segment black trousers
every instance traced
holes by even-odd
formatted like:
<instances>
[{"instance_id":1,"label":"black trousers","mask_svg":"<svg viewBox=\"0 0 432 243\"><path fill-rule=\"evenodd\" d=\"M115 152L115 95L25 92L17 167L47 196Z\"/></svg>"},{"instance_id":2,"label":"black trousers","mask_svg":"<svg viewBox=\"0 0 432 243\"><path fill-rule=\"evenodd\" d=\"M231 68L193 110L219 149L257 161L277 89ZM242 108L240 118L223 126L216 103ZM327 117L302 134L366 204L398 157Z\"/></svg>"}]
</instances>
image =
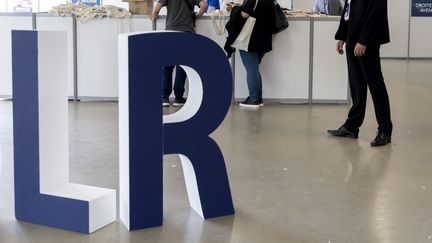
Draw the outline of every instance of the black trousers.
<instances>
[{"instance_id":1,"label":"black trousers","mask_svg":"<svg viewBox=\"0 0 432 243\"><path fill-rule=\"evenodd\" d=\"M354 50L356 43L346 42L346 52L348 67L349 81L352 100L352 106L349 112L348 117L345 123L345 127L353 131L358 131L364 120L366 110L367 92L367 88L368 86L373 101L376 117L378 124L378 130L386 135L391 136L393 127L391 119L389 98L388 95L381 69L380 54L380 46L368 46L366 49L365 55L361 57L354 56Z\"/></svg>"}]
</instances>

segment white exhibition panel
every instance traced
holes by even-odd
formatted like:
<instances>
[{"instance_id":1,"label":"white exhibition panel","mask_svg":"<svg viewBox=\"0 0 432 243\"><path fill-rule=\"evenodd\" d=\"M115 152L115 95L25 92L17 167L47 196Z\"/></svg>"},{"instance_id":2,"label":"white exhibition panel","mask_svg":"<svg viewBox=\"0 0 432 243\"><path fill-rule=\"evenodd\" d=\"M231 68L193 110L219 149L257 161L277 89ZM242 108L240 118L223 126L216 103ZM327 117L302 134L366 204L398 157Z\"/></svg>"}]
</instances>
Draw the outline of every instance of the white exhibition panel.
<instances>
[{"instance_id":1,"label":"white exhibition panel","mask_svg":"<svg viewBox=\"0 0 432 243\"><path fill-rule=\"evenodd\" d=\"M69 1L61 0L52 0L46 1L48 0L42 1L44 0L39 0L38 2L37 0L38 7L38 11L36 12L44 13L42 12L47 12L54 6L56 6L65 3ZM34 2L36 2L35 0Z\"/></svg>"},{"instance_id":2,"label":"white exhibition panel","mask_svg":"<svg viewBox=\"0 0 432 243\"><path fill-rule=\"evenodd\" d=\"M11 43L11 30L32 30L33 28L32 15L0 14L0 78L0 97L12 97L12 65L11 52L12 48Z\"/></svg>"},{"instance_id":3,"label":"white exhibition panel","mask_svg":"<svg viewBox=\"0 0 432 243\"><path fill-rule=\"evenodd\" d=\"M156 21L156 30L165 30L166 24L166 17L164 16L160 16Z\"/></svg>"},{"instance_id":4,"label":"white exhibition panel","mask_svg":"<svg viewBox=\"0 0 432 243\"><path fill-rule=\"evenodd\" d=\"M0 1L0 12L7 12L7 5L6 1Z\"/></svg>"},{"instance_id":5,"label":"white exhibition panel","mask_svg":"<svg viewBox=\"0 0 432 243\"><path fill-rule=\"evenodd\" d=\"M116 190L76 184L69 182L68 114L67 91L67 61L66 57L67 49L66 32L42 31L38 33L38 61L39 65L38 70L39 82L38 86L39 102L38 106L39 116L39 134L40 188L40 193L61 197L70 198L89 202L89 233L93 232L115 221L116 219Z\"/></svg>"},{"instance_id":6,"label":"white exhibition panel","mask_svg":"<svg viewBox=\"0 0 432 243\"><path fill-rule=\"evenodd\" d=\"M302 10L308 12L309 12L313 9L316 0L292 0L293 10Z\"/></svg>"},{"instance_id":7,"label":"white exhibition panel","mask_svg":"<svg viewBox=\"0 0 432 243\"><path fill-rule=\"evenodd\" d=\"M385 58L406 58L408 54L409 18L409 12L410 0L388 0L388 14L391 39L391 43L382 46L381 51L381 56ZM309 12L313 7L315 3L315 0L293 0L293 10L301 10Z\"/></svg>"},{"instance_id":8,"label":"white exhibition panel","mask_svg":"<svg viewBox=\"0 0 432 243\"><path fill-rule=\"evenodd\" d=\"M410 0L388 0L388 13L390 33L390 43L382 46L381 49L381 57L388 58L407 58L408 54L409 19L410 11L409 4L410 6Z\"/></svg>"},{"instance_id":9,"label":"white exhibition panel","mask_svg":"<svg viewBox=\"0 0 432 243\"><path fill-rule=\"evenodd\" d=\"M346 102L348 98L348 83L347 66L345 54L343 55L336 54L336 42L333 33L335 33L339 24L338 18L331 20L314 21L314 32L313 55L313 78L312 97L313 101L320 102L327 101L338 102L336 101Z\"/></svg>"},{"instance_id":10,"label":"white exhibition panel","mask_svg":"<svg viewBox=\"0 0 432 243\"><path fill-rule=\"evenodd\" d=\"M103 0L103 4L106 5L112 5L124 8L128 10L129 8L129 4L127 2L120 0Z\"/></svg>"},{"instance_id":11,"label":"white exhibition panel","mask_svg":"<svg viewBox=\"0 0 432 243\"><path fill-rule=\"evenodd\" d=\"M105 18L96 20L90 20L86 22L77 21L77 46L78 94L80 98L92 97L93 98L118 98L118 34L134 31L152 31L152 23L150 19L146 17L135 17L130 20L124 19L118 20Z\"/></svg>"},{"instance_id":12,"label":"white exhibition panel","mask_svg":"<svg viewBox=\"0 0 432 243\"><path fill-rule=\"evenodd\" d=\"M279 0L277 1L282 8L285 8L292 9L292 0Z\"/></svg>"},{"instance_id":13,"label":"white exhibition panel","mask_svg":"<svg viewBox=\"0 0 432 243\"><path fill-rule=\"evenodd\" d=\"M56 15L46 14L36 14L36 29L46 31L65 31L67 34L67 74L68 96L70 97L74 95L74 82L75 78L74 63L74 19L72 16L60 17Z\"/></svg>"},{"instance_id":14,"label":"white exhibition panel","mask_svg":"<svg viewBox=\"0 0 432 243\"><path fill-rule=\"evenodd\" d=\"M83 23L77 19L77 67L78 95L80 99L114 99L118 97L118 69L117 38L120 33L129 32L130 29L134 31L149 31L153 30L153 25L147 16L135 16L131 21L127 20L102 19L92 20ZM290 25L289 29L274 36L274 50L266 55L261 66L263 78L263 98L282 101L303 102L309 100L309 82L310 56L309 52L310 44L310 18L289 17ZM53 29L70 31L71 26L68 18L52 17L50 15L38 14L37 25L39 29ZM239 99L247 97L246 74L240 57L237 53L235 68L235 97ZM219 36L215 33L210 16L205 16L197 20L196 32L215 40L222 48L225 42L226 34ZM165 27L166 19L162 16L157 22L157 29L162 31ZM68 78L69 95L71 95L73 80L73 73ZM339 97L345 96L346 91L332 96L331 102ZM314 38L320 43L321 35L318 31ZM321 100L322 96L315 92L313 99ZM29 27L31 24L31 17L27 15ZM322 38L328 38L325 32ZM316 60L314 66L320 66ZM334 30L330 30L332 38ZM6 65L1 65L0 68L5 68ZM317 83L321 80L312 80ZM315 84L316 88L321 84ZM313 76L320 76L318 73ZM314 71L319 72L319 68Z\"/></svg>"},{"instance_id":15,"label":"white exhibition panel","mask_svg":"<svg viewBox=\"0 0 432 243\"><path fill-rule=\"evenodd\" d=\"M300 101L304 102L308 100L309 92L309 82L310 42L310 20L306 18L288 18L290 25L288 29L278 34L274 35L273 46L273 50L265 55L260 66L260 70L262 78L263 94L263 99L272 99L280 101ZM246 72L240 56L237 51L235 55L236 62L235 69L235 99L245 99L248 95L248 90L246 80Z\"/></svg>"},{"instance_id":16,"label":"white exhibition panel","mask_svg":"<svg viewBox=\"0 0 432 243\"><path fill-rule=\"evenodd\" d=\"M432 58L432 36L431 31L432 21L432 17L411 17L411 25L410 48L410 58Z\"/></svg>"},{"instance_id":17,"label":"white exhibition panel","mask_svg":"<svg viewBox=\"0 0 432 243\"><path fill-rule=\"evenodd\" d=\"M130 27L131 28L123 27L123 28L121 32L124 33L131 32L135 32L152 31L153 29L153 23L148 16L144 15L135 15L131 18Z\"/></svg>"}]
</instances>

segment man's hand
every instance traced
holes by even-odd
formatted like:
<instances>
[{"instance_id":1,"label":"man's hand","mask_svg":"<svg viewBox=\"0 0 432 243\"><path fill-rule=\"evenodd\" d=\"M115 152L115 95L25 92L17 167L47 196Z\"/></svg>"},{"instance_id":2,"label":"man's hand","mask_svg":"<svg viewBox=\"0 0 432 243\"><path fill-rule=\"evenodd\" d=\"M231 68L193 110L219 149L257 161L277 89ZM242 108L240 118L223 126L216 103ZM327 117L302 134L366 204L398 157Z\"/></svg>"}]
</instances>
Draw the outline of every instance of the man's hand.
<instances>
[{"instance_id":1,"label":"man's hand","mask_svg":"<svg viewBox=\"0 0 432 243\"><path fill-rule=\"evenodd\" d=\"M156 3L158 4L155 4L153 11L151 14L150 18L152 21L156 21L158 19L159 15L159 13L162 7L163 7L160 3Z\"/></svg>"},{"instance_id":2,"label":"man's hand","mask_svg":"<svg viewBox=\"0 0 432 243\"><path fill-rule=\"evenodd\" d=\"M362 44L358 43L357 43L354 50L354 55L358 57L360 57L364 55L366 51L366 46Z\"/></svg>"},{"instance_id":3,"label":"man's hand","mask_svg":"<svg viewBox=\"0 0 432 243\"><path fill-rule=\"evenodd\" d=\"M227 11L231 11L234 7L238 7L242 5L238 4L237 4L233 2L230 2L226 3L226 5Z\"/></svg>"},{"instance_id":4,"label":"man's hand","mask_svg":"<svg viewBox=\"0 0 432 243\"><path fill-rule=\"evenodd\" d=\"M344 53L343 47L344 47L345 42L341 40L338 40L336 45L336 49L338 53L338 54L343 55Z\"/></svg>"},{"instance_id":5,"label":"man's hand","mask_svg":"<svg viewBox=\"0 0 432 243\"><path fill-rule=\"evenodd\" d=\"M227 4L226 2L226 7L227 11L231 11L234 7L235 6L233 2L228 2Z\"/></svg>"},{"instance_id":6,"label":"man's hand","mask_svg":"<svg viewBox=\"0 0 432 243\"><path fill-rule=\"evenodd\" d=\"M208 5L206 1L203 0L199 2L199 10L197 14L196 13L195 17L201 17L205 12L208 7Z\"/></svg>"}]
</instances>

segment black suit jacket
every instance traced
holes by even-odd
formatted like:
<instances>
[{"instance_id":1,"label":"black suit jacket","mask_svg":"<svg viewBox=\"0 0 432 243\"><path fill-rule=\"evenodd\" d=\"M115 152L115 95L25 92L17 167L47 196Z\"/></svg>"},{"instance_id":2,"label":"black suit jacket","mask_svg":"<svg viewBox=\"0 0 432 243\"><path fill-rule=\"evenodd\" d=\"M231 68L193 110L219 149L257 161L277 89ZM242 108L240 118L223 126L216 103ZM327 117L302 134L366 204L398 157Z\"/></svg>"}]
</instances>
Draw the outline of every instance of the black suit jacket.
<instances>
[{"instance_id":1,"label":"black suit jacket","mask_svg":"<svg viewBox=\"0 0 432 243\"><path fill-rule=\"evenodd\" d=\"M359 43L367 46L384 44L390 42L387 7L387 0L351 0L351 4L350 17L348 21L345 21L344 16L347 6L347 0L345 0L344 10L342 14L339 27L335 37L336 40L340 40L347 41L351 43Z\"/></svg>"}]
</instances>

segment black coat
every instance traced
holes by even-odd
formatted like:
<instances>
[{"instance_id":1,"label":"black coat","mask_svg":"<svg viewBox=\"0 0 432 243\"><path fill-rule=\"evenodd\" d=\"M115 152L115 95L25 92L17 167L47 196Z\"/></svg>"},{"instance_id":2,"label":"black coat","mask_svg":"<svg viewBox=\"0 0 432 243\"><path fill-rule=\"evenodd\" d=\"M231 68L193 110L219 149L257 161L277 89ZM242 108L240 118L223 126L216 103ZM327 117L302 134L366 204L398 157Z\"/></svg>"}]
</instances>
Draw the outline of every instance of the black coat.
<instances>
[{"instance_id":1,"label":"black coat","mask_svg":"<svg viewBox=\"0 0 432 243\"><path fill-rule=\"evenodd\" d=\"M247 13L251 16L256 18L256 20L252 34L249 42L248 51L253 52L262 53L266 53L272 50L272 39L273 31L275 24L275 5L274 0L245 0L241 7L243 12ZM253 10L256 2L257 2L257 6L254 12Z\"/></svg>"},{"instance_id":2,"label":"black coat","mask_svg":"<svg viewBox=\"0 0 432 243\"><path fill-rule=\"evenodd\" d=\"M237 6L231 10L230 18L225 27L228 33L228 35L224 46L224 50L226 51L228 59L229 58L230 58L232 54L235 50L235 48L231 47L231 46L237 38L243 27L246 21L246 19L242 17L241 12L241 8Z\"/></svg>"},{"instance_id":3,"label":"black coat","mask_svg":"<svg viewBox=\"0 0 432 243\"><path fill-rule=\"evenodd\" d=\"M359 43L367 46L384 44L390 42L387 7L387 0L351 0L351 4L350 17L348 21L345 21L344 16L347 6L347 0L345 0L345 4L338 30L335 36L335 40L340 40L347 41L351 43Z\"/></svg>"}]
</instances>

